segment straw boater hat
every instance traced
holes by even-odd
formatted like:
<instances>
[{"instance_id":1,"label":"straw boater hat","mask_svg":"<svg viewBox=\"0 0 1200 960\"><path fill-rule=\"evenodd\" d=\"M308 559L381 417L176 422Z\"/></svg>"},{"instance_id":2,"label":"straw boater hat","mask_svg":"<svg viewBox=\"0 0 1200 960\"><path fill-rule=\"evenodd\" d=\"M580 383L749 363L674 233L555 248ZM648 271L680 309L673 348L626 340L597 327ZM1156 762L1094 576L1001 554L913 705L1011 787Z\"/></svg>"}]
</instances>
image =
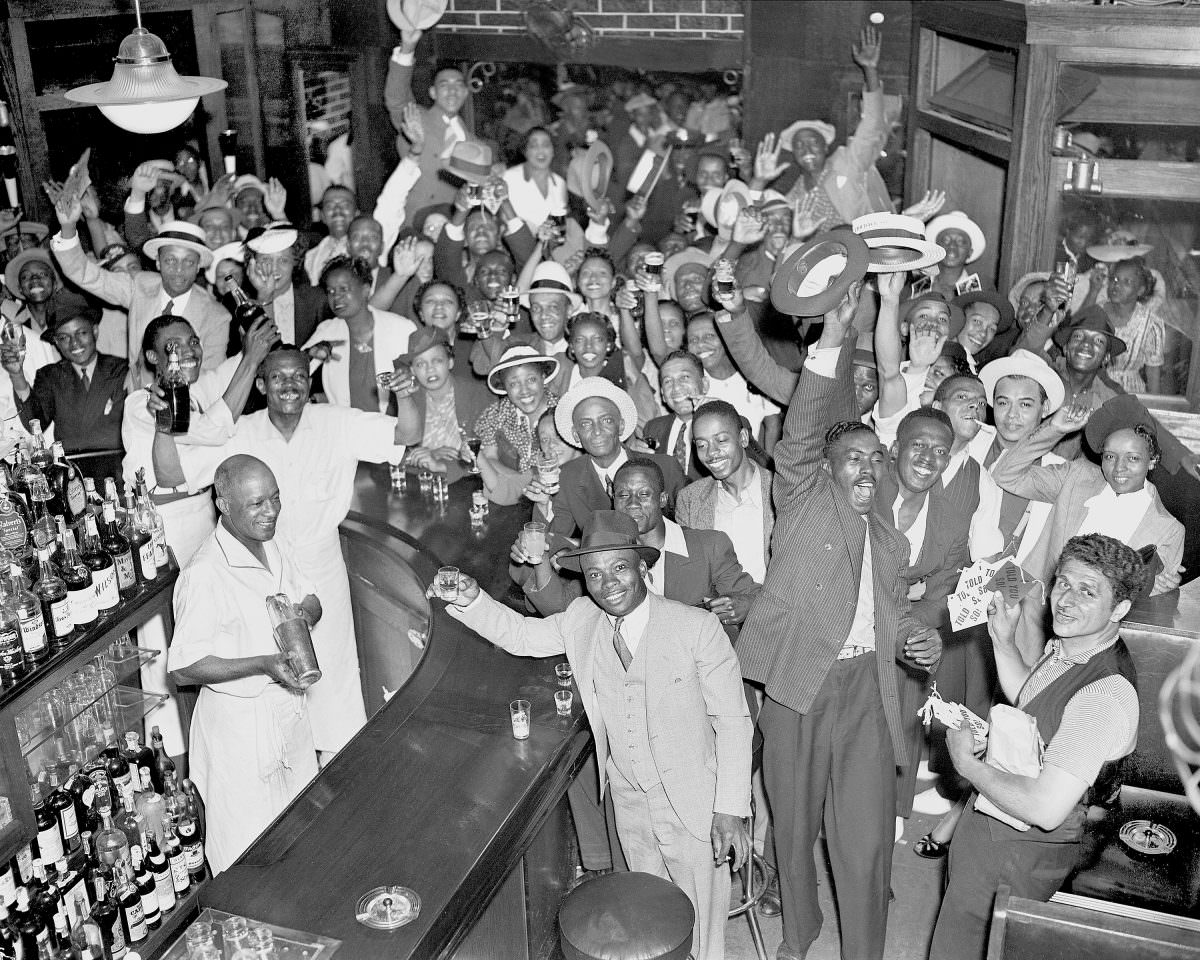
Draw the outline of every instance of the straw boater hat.
<instances>
[{"instance_id":1,"label":"straw boater hat","mask_svg":"<svg viewBox=\"0 0 1200 960\"><path fill-rule=\"evenodd\" d=\"M890 273L922 269L939 263L945 256L945 249L925 236L923 222L919 219L898 214L884 212L868 214L854 220L852 226L854 233L861 237L870 251L868 273Z\"/></svg>"},{"instance_id":2,"label":"straw boater hat","mask_svg":"<svg viewBox=\"0 0 1200 960\"><path fill-rule=\"evenodd\" d=\"M1116 336L1110 318L1102 306L1098 304L1092 304L1078 311L1065 323L1059 326L1052 336L1054 341L1061 349L1065 347L1072 333L1078 330L1101 332L1108 336L1109 358L1114 358L1127 350L1127 345L1124 340Z\"/></svg>"},{"instance_id":3,"label":"straw boater hat","mask_svg":"<svg viewBox=\"0 0 1200 960\"><path fill-rule=\"evenodd\" d=\"M594 397L601 397L612 401L617 407L623 422L620 439L623 443L632 435L638 424L636 404L628 393L600 375L583 378L568 389L560 399L554 413L555 424L560 436L577 448L582 446L575 437L572 418L574 410L584 400Z\"/></svg>"},{"instance_id":4,"label":"straw boater hat","mask_svg":"<svg viewBox=\"0 0 1200 960\"><path fill-rule=\"evenodd\" d=\"M1065 400L1065 387L1060 377L1046 361L1033 352L1023 349L1017 349L1011 355L991 361L980 370L979 377L984 386L988 403L994 406L994 393L997 383L1005 377L1020 376L1032 379L1041 385L1046 394L1047 403L1042 416L1047 416L1055 412Z\"/></svg>"},{"instance_id":5,"label":"straw boater hat","mask_svg":"<svg viewBox=\"0 0 1200 960\"><path fill-rule=\"evenodd\" d=\"M559 368L559 362L557 358L539 354L533 347L526 345L518 345L507 348L489 373L487 379L487 385L492 392L502 396L505 392L502 379L499 375L506 370L523 365L538 365L544 368L545 379L549 381L557 375Z\"/></svg>"},{"instance_id":6,"label":"straw boater hat","mask_svg":"<svg viewBox=\"0 0 1200 960\"><path fill-rule=\"evenodd\" d=\"M588 147L581 163L580 176L580 193L590 208L597 208L607 192L611 181L614 163L612 151L602 140L597 140Z\"/></svg>"},{"instance_id":7,"label":"straw boater hat","mask_svg":"<svg viewBox=\"0 0 1200 960\"><path fill-rule=\"evenodd\" d=\"M694 247L689 247L684 250L672 255L665 260L662 270L662 287L673 300L675 296L675 279L680 269L688 265L695 264L707 271L715 258L712 254Z\"/></svg>"},{"instance_id":8,"label":"straw boater hat","mask_svg":"<svg viewBox=\"0 0 1200 960\"><path fill-rule=\"evenodd\" d=\"M1152 245L1139 243L1136 238L1131 232L1123 230L1114 230L1109 235L1105 244L1088 246L1087 253L1096 260L1107 263L1113 263L1144 256L1154 249Z\"/></svg>"},{"instance_id":9,"label":"straw boater hat","mask_svg":"<svg viewBox=\"0 0 1200 960\"><path fill-rule=\"evenodd\" d=\"M551 292L560 293L568 298L571 312L577 311L583 307L583 297L573 289L569 275L564 267L556 261L542 261L535 269L529 290L520 296L520 303L527 308L530 306L530 294L541 292Z\"/></svg>"},{"instance_id":10,"label":"straw boater hat","mask_svg":"<svg viewBox=\"0 0 1200 960\"><path fill-rule=\"evenodd\" d=\"M248 189L253 189L257 190L265 197L267 190L266 184L259 178L252 174L243 174L237 178L234 182L230 193L230 197L235 200L244 191Z\"/></svg>"},{"instance_id":11,"label":"straw boater hat","mask_svg":"<svg viewBox=\"0 0 1200 960\"><path fill-rule=\"evenodd\" d=\"M37 247L22 251L10 260L5 269L5 283L10 293L17 299L22 299L19 284L20 271L30 262L40 262L49 267L54 273L58 281L58 286L61 290L63 282L49 251L44 248Z\"/></svg>"},{"instance_id":12,"label":"straw boater hat","mask_svg":"<svg viewBox=\"0 0 1200 960\"><path fill-rule=\"evenodd\" d=\"M959 230L967 235L971 243L971 251L966 259L966 263L971 263L978 259L986 249L987 243L983 232L979 225L962 211L953 211L934 218L925 225L924 232L926 239L936 242L939 234L948 229Z\"/></svg>"},{"instance_id":13,"label":"straw boater hat","mask_svg":"<svg viewBox=\"0 0 1200 960\"><path fill-rule=\"evenodd\" d=\"M213 260L205 269L205 275L210 285L215 287L218 278L217 271L220 264L224 261L234 261L244 265L244 247L242 242L234 241L223 245L213 250Z\"/></svg>"},{"instance_id":14,"label":"straw boater hat","mask_svg":"<svg viewBox=\"0 0 1200 960\"><path fill-rule=\"evenodd\" d=\"M195 252L200 256L200 268L206 268L212 263L213 253L206 244L204 231L198 226L184 221L173 221L163 225L155 236L145 242L142 249L144 254L151 259L156 259L160 250L167 246L179 246Z\"/></svg>"},{"instance_id":15,"label":"straw boater hat","mask_svg":"<svg viewBox=\"0 0 1200 960\"><path fill-rule=\"evenodd\" d=\"M442 170L469 182L482 184L490 178L493 161L493 155L490 147L476 141L460 141L454 144L450 155L442 164Z\"/></svg>"},{"instance_id":16,"label":"straw boater hat","mask_svg":"<svg viewBox=\"0 0 1200 960\"><path fill-rule=\"evenodd\" d=\"M584 526L580 546L559 552L555 557L560 566L576 572L581 572L580 558L589 554L615 550L630 549L636 551L648 566L653 566L659 558L659 549L638 543L637 523L627 515L611 510L600 510L592 513Z\"/></svg>"},{"instance_id":17,"label":"straw boater hat","mask_svg":"<svg viewBox=\"0 0 1200 960\"><path fill-rule=\"evenodd\" d=\"M1051 273L1044 271L1035 271L1024 274L1011 288L1008 295L1009 301L1015 311L1019 309L1020 299L1029 285L1039 282L1044 283L1050 279Z\"/></svg>"},{"instance_id":18,"label":"straw boater hat","mask_svg":"<svg viewBox=\"0 0 1200 960\"><path fill-rule=\"evenodd\" d=\"M822 315L839 303L853 284L865 276L869 259L869 252L865 242L848 228L839 228L834 230L820 233L790 255L777 269L771 287L771 302L778 311L792 316L813 317Z\"/></svg>"},{"instance_id":19,"label":"straw boater hat","mask_svg":"<svg viewBox=\"0 0 1200 960\"><path fill-rule=\"evenodd\" d=\"M833 125L823 121L813 120L795 121L779 133L778 143L785 149L793 153L792 143L796 133L802 130L811 129L818 133L824 140L827 147L832 144L836 136L836 131Z\"/></svg>"}]
</instances>

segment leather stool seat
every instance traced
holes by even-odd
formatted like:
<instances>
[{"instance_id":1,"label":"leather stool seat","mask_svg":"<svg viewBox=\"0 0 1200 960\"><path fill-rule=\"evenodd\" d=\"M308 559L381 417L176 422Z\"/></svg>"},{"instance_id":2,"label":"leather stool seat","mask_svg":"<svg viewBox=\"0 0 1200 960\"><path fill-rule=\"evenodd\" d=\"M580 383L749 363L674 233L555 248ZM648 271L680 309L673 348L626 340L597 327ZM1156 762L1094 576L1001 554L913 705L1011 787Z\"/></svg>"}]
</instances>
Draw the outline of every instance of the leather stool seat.
<instances>
[{"instance_id":1,"label":"leather stool seat","mask_svg":"<svg viewBox=\"0 0 1200 960\"><path fill-rule=\"evenodd\" d=\"M621 872L598 877L581 884L563 900L558 917L561 945L565 960L686 960L691 950L695 911L687 895L677 886L668 880L643 872Z\"/></svg>"}]
</instances>

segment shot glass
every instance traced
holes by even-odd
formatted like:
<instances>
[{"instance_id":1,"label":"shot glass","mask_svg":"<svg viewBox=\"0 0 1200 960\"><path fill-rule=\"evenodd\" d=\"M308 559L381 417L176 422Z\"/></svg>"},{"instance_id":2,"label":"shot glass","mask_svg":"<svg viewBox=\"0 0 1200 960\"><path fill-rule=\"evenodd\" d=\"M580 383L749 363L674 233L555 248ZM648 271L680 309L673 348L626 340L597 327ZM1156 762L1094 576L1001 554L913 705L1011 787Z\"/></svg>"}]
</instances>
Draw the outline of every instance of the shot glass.
<instances>
[{"instance_id":1,"label":"shot glass","mask_svg":"<svg viewBox=\"0 0 1200 960\"><path fill-rule=\"evenodd\" d=\"M515 700L510 703L510 717L514 739L521 740L527 739L530 734L530 702L526 700Z\"/></svg>"},{"instance_id":2,"label":"shot glass","mask_svg":"<svg viewBox=\"0 0 1200 960\"><path fill-rule=\"evenodd\" d=\"M390 481L392 489L401 492L405 491L406 485L405 471L403 466L399 464L393 464L389 466Z\"/></svg>"},{"instance_id":3,"label":"shot glass","mask_svg":"<svg viewBox=\"0 0 1200 960\"><path fill-rule=\"evenodd\" d=\"M437 572L435 584L436 593L441 600L451 601L457 599L459 594L459 568L451 566L440 567Z\"/></svg>"},{"instance_id":4,"label":"shot glass","mask_svg":"<svg viewBox=\"0 0 1200 960\"><path fill-rule=\"evenodd\" d=\"M433 472L426 470L421 470L418 475L419 483L420 493L427 496L431 493L433 486Z\"/></svg>"},{"instance_id":5,"label":"shot glass","mask_svg":"<svg viewBox=\"0 0 1200 960\"><path fill-rule=\"evenodd\" d=\"M556 709L558 715L564 717L570 716L573 702L573 692L569 689L564 690L558 690L554 694Z\"/></svg>"},{"instance_id":6,"label":"shot glass","mask_svg":"<svg viewBox=\"0 0 1200 960\"><path fill-rule=\"evenodd\" d=\"M525 523L522 533L522 545L525 552L531 557L540 559L545 553L547 548L546 537L546 524L536 521Z\"/></svg>"},{"instance_id":7,"label":"shot glass","mask_svg":"<svg viewBox=\"0 0 1200 960\"><path fill-rule=\"evenodd\" d=\"M569 688L573 679L573 671L570 663L560 663L555 668L555 672L559 686Z\"/></svg>"}]
</instances>

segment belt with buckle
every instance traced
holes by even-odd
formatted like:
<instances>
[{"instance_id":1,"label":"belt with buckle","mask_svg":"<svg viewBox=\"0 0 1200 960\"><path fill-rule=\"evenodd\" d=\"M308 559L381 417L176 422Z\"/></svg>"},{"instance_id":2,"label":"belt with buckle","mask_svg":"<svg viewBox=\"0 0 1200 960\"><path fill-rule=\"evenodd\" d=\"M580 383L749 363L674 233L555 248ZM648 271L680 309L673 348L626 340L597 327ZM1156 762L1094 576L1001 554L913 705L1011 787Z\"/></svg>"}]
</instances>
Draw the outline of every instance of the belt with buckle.
<instances>
[{"instance_id":1,"label":"belt with buckle","mask_svg":"<svg viewBox=\"0 0 1200 960\"><path fill-rule=\"evenodd\" d=\"M856 645L846 645L839 652L836 659L839 661L853 659L857 657L875 652L875 648L870 646Z\"/></svg>"}]
</instances>

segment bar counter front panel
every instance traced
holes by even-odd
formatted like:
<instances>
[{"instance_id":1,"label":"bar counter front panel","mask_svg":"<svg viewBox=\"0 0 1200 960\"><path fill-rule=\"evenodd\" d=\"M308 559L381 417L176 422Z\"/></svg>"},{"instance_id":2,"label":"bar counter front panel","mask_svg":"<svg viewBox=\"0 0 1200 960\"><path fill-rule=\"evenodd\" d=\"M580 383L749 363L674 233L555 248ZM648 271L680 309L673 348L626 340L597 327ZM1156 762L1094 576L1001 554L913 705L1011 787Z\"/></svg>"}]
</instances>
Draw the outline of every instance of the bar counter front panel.
<instances>
[{"instance_id":1,"label":"bar counter front panel","mask_svg":"<svg viewBox=\"0 0 1200 960\"><path fill-rule=\"evenodd\" d=\"M529 504L491 509L482 531L472 531L468 516L471 493L480 483L470 476L452 486L444 509L418 493L392 493L386 467L362 466L357 477L354 507L342 528L369 714L377 710L364 728L230 869L210 882L202 897L203 905L342 940L339 956L350 958L544 958L556 951L555 913L574 872L566 789L593 747L577 696L571 718L558 718L553 701L556 659L515 658L483 641L426 599L423 591L441 565L454 565L477 578L487 591L520 607L520 596L507 577L508 549L529 514ZM421 897L420 917L394 932L371 930L355 920L356 902L370 888L392 883L409 887ZM531 736L522 742L513 739L507 704L518 697L532 702ZM410 629L429 635L423 653L409 638ZM384 704L384 689L395 694Z\"/></svg>"}]
</instances>

